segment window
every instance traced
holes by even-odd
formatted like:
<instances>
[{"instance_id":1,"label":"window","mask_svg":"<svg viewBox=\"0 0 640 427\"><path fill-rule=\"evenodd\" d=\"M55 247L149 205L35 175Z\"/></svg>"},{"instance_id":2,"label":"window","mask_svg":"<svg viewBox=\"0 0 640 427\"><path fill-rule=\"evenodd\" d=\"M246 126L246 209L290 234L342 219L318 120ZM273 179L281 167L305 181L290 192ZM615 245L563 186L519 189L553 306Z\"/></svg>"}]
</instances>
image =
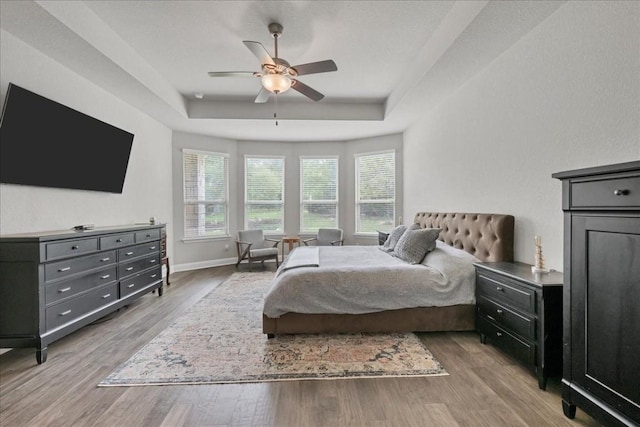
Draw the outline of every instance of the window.
<instances>
[{"instance_id":1,"label":"window","mask_svg":"<svg viewBox=\"0 0 640 427\"><path fill-rule=\"evenodd\" d=\"M338 185L338 158L334 157L324 158L316 158L300 157L301 193L301 232L316 232L320 228L338 228L338 195L337 191Z\"/></svg>"},{"instance_id":2,"label":"window","mask_svg":"<svg viewBox=\"0 0 640 427\"><path fill-rule=\"evenodd\" d=\"M193 239L228 235L228 154L189 150L185 149L183 153L184 209L184 239Z\"/></svg>"},{"instance_id":3,"label":"window","mask_svg":"<svg viewBox=\"0 0 640 427\"><path fill-rule=\"evenodd\" d=\"M388 231L393 227L395 215L395 151L356 155L355 163L356 173L356 233L374 233L378 231Z\"/></svg>"},{"instance_id":4,"label":"window","mask_svg":"<svg viewBox=\"0 0 640 427\"><path fill-rule=\"evenodd\" d=\"M245 157L245 229L261 229L268 233L282 233L284 229L284 157Z\"/></svg>"}]
</instances>

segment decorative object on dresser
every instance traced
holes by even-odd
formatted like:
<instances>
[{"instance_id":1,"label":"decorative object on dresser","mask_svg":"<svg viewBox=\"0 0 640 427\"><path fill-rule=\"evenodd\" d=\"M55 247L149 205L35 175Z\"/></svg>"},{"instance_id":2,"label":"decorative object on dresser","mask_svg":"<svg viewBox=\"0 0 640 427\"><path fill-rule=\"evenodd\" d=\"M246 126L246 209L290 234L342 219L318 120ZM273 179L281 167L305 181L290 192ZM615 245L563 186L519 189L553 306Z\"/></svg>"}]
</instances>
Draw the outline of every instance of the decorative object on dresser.
<instances>
[{"instance_id":1,"label":"decorative object on dresser","mask_svg":"<svg viewBox=\"0 0 640 427\"><path fill-rule=\"evenodd\" d=\"M534 236L535 250L535 264L531 268L532 273L546 273L550 271L545 267L544 262L544 258L542 250L542 240L540 236Z\"/></svg>"},{"instance_id":2,"label":"decorative object on dresser","mask_svg":"<svg viewBox=\"0 0 640 427\"><path fill-rule=\"evenodd\" d=\"M497 262L495 263L476 263L476 284L477 328L481 335L481 343L489 341L526 364L537 374L539 388L545 390L548 376L560 375L562 358L562 297L563 275L557 272L542 274L532 272L531 265L517 262Z\"/></svg>"},{"instance_id":3,"label":"decorative object on dresser","mask_svg":"<svg viewBox=\"0 0 640 427\"><path fill-rule=\"evenodd\" d=\"M158 295L162 295L161 249L160 244L162 225L104 227L83 231L66 230L40 233L25 233L0 237L0 348L36 347L36 359L39 364L46 361L48 344L124 306L148 292L158 289Z\"/></svg>"},{"instance_id":4,"label":"decorative object on dresser","mask_svg":"<svg viewBox=\"0 0 640 427\"><path fill-rule=\"evenodd\" d=\"M556 173L551 176L562 181L562 208L564 212L564 342L562 396L563 411L568 418L575 418L576 405L604 424L635 426L640 424L640 161Z\"/></svg>"}]
</instances>

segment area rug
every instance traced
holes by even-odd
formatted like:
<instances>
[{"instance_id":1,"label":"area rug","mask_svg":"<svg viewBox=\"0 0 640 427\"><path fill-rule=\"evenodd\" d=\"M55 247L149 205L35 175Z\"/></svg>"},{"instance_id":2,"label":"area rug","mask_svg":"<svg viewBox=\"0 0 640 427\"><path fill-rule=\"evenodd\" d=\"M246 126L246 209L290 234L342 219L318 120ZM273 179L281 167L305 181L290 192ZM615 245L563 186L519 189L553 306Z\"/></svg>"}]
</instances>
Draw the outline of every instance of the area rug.
<instances>
[{"instance_id":1,"label":"area rug","mask_svg":"<svg viewBox=\"0 0 640 427\"><path fill-rule=\"evenodd\" d=\"M263 294L274 276L273 272L240 273L234 274L193 306L181 317L147 344L100 383L99 386L125 386L261 382L286 380L449 375L414 333L364 334L284 335L269 339L262 332L262 310Z\"/></svg>"}]
</instances>

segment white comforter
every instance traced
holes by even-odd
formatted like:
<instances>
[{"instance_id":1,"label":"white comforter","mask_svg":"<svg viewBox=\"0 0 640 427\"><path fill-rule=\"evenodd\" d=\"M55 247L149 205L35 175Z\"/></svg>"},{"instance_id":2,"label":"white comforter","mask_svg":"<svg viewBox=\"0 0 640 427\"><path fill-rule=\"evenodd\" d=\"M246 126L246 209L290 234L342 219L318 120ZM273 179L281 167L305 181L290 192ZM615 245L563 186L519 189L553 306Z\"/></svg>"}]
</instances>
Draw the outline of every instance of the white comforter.
<instances>
[{"instance_id":1,"label":"white comforter","mask_svg":"<svg viewBox=\"0 0 640 427\"><path fill-rule=\"evenodd\" d=\"M452 248L439 241L437 248L428 254L422 264L412 265L382 251L376 246L319 247L320 267L303 267L288 269L286 261L282 264L264 297L264 314L274 319L288 312L305 313L340 313L358 314L413 307L444 306L475 303L475 276L473 264L477 259L466 252Z\"/></svg>"}]
</instances>

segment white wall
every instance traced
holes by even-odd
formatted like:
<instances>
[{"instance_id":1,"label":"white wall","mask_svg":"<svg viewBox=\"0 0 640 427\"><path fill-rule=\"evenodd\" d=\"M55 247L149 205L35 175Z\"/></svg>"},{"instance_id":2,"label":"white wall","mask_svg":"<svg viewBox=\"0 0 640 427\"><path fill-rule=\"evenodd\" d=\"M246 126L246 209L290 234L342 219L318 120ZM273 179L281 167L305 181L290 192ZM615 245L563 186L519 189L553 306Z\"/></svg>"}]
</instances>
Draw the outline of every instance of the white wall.
<instances>
[{"instance_id":1,"label":"white wall","mask_svg":"<svg viewBox=\"0 0 640 427\"><path fill-rule=\"evenodd\" d=\"M355 237L355 160L354 154L396 149L397 180L396 185L398 194L397 207L397 215L401 217L402 197L402 135L396 134L350 141L328 142L280 142L238 141L206 136L175 132L173 139L173 169L175 233L174 244L176 248L175 267L177 271L234 263L237 259L235 241L237 230L244 228L244 159L246 155L285 156L285 234L294 236L299 235L300 225L300 193L299 160L300 156L339 156L339 225L345 231L345 244L377 244L377 237ZM182 151L183 148L195 149L226 153L230 154L229 237L186 242L182 240L184 235Z\"/></svg>"},{"instance_id":2,"label":"white wall","mask_svg":"<svg viewBox=\"0 0 640 427\"><path fill-rule=\"evenodd\" d=\"M532 264L534 259L533 235L542 235L544 252L548 267L562 270L563 230L560 182L550 177L555 172L640 159L640 2L568 2L435 109L427 113L404 133L404 182L405 193L404 210L407 214L422 210L509 213L516 217L515 258Z\"/></svg>"},{"instance_id":3,"label":"white wall","mask_svg":"<svg viewBox=\"0 0 640 427\"><path fill-rule=\"evenodd\" d=\"M91 191L61 189L5 184L0 184L0 233L5 234L66 229L78 224L92 223L98 226L129 224L148 221L149 216L155 216L160 221L168 223L167 230L171 236L173 223L172 204L171 158L171 130L145 115L84 78L78 75L6 32L0 31L0 101L4 102L9 81L13 83L135 134L122 195ZM168 250L170 257L174 249L169 243Z\"/></svg>"}]
</instances>

